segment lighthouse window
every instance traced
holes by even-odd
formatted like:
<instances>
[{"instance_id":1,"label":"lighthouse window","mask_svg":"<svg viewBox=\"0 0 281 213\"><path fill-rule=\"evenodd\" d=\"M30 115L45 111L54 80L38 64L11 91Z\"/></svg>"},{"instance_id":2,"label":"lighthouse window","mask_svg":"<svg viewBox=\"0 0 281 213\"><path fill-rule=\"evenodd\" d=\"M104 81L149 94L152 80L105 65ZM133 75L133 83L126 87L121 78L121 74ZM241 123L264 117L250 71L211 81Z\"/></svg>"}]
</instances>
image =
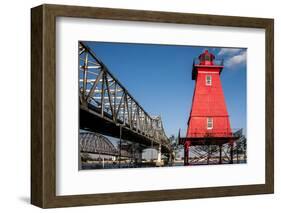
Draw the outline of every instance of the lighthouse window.
<instances>
[{"instance_id":1,"label":"lighthouse window","mask_svg":"<svg viewBox=\"0 0 281 213\"><path fill-rule=\"evenodd\" d=\"M206 75L206 84L207 86L211 86L212 84L212 76L208 75Z\"/></svg>"},{"instance_id":2,"label":"lighthouse window","mask_svg":"<svg viewBox=\"0 0 281 213\"><path fill-rule=\"evenodd\" d=\"M207 129L213 129L213 118L209 117L207 119Z\"/></svg>"}]
</instances>

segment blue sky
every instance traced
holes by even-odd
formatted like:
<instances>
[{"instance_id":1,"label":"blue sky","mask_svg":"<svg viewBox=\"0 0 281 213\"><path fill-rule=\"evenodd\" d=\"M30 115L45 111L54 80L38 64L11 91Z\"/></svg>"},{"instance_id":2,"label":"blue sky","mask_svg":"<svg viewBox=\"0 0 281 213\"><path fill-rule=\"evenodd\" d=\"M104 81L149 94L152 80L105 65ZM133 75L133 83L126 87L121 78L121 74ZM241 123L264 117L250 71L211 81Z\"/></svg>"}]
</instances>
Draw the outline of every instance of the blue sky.
<instances>
[{"instance_id":1,"label":"blue sky","mask_svg":"<svg viewBox=\"0 0 281 213\"><path fill-rule=\"evenodd\" d=\"M223 48L170 45L132 44L120 43L94 42L85 42L106 65L110 71L128 90L131 94L143 107L150 115L161 115L167 136L178 134L179 127L185 136L186 126L189 115L195 82L191 79L191 75L193 59L197 57L206 49L215 54L217 58L224 58L225 66L221 75L221 79L232 128L246 128L246 49L230 48Z\"/></svg>"}]
</instances>

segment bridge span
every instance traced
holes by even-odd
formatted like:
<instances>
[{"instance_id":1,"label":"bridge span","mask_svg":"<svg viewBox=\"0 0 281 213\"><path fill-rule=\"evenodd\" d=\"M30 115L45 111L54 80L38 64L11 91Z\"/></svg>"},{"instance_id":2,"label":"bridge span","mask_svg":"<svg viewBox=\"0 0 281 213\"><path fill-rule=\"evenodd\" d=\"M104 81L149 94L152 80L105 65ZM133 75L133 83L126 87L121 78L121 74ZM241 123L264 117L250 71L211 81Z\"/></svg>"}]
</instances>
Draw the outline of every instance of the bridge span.
<instances>
[{"instance_id":1,"label":"bridge span","mask_svg":"<svg viewBox=\"0 0 281 213\"><path fill-rule=\"evenodd\" d=\"M121 140L125 140L140 144L143 149L150 147L158 150L158 160L161 160L161 154L171 155L173 151L171 144L165 133L163 126L162 121L160 116L152 116L148 114L138 102L121 83L109 70L106 66L96 55L92 49L83 42L79 42L79 92L80 114L80 129L86 130L117 138Z\"/></svg>"}]
</instances>

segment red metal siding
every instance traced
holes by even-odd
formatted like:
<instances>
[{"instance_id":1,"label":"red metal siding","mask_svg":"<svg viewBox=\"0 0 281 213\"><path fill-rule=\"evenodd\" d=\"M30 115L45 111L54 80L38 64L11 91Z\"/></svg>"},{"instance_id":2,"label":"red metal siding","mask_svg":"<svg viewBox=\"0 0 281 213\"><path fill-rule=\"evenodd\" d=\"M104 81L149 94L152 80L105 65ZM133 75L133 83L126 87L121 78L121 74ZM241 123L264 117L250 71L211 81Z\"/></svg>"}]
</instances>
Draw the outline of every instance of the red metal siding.
<instances>
[{"instance_id":1,"label":"red metal siding","mask_svg":"<svg viewBox=\"0 0 281 213\"><path fill-rule=\"evenodd\" d=\"M190 117L188 123L187 137L203 137L207 134L217 137L223 137L231 135L231 129L227 110L222 87L220 79L220 72L222 67L214 65L200 66L196 67L197 74L194 93L191 112L190 113ZM213 129L207 129L207 118L209 117L213 119ZM207 75L211 76L211 85L206 85L206 77Z\"/></svg>"}]
</instances>

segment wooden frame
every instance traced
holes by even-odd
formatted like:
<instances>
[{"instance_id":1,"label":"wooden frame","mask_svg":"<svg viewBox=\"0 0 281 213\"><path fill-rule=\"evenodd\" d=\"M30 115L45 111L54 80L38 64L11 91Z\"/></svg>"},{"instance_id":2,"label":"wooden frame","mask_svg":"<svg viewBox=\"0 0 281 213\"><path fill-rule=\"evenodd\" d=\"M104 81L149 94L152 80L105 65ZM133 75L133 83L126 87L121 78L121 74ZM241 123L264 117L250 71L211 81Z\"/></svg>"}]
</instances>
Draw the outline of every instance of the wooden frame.
<instances>
[{"instance_id":1,"label":"wooden frame","mask_svg":"<svg viewBox=\"0 0 281 213\"><path fill-rule=\"evenodd\" d=\"M270 19L239 17L207 15L176 13L132 10L55 5L42 5L31 9L31 83L31 113L32 111L31 124L31 203L42 208L88 205L141 202L213 197L274 193L274 20ZM57 16L119 20L171 23L186 24L259 28L265 29L266 39L266 119L266 151L266 172L265 184L236 186L165 190L151 191L96 194L88 195L80 195L56 196L56 86L56 62L55 57L56 43L55 39L56 19Z\"/></svg>"}]
</instances>

